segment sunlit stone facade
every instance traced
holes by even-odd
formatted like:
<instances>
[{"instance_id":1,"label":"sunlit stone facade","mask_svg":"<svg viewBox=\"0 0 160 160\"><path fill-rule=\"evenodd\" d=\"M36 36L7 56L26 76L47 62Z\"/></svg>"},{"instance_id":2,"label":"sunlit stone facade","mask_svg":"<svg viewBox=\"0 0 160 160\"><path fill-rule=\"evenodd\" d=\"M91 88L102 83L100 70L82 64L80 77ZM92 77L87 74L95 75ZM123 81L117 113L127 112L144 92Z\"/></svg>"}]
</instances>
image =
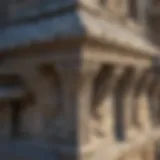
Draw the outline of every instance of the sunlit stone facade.
<instances>
[{"instance_id":1,"label":"sunlit stone facade","mask_svg":"<svg viewBox=\"0 0 160 160\"><path fill-rule=\"evenodd\" d=\"M40 0L28 2L4 3L1 17L0 42L1 55L0 72L0 140L2 147L0 154L1 159L5 157L13 159L13 155L18 159L24 159L28 157L17 152L10 154L9 145L11 145L13 150L15 145L21 148L28 145L39 150L38 156L44 150L50 151L57 156L50 159L67 160L133 160L156 160L158 152L158 140L160 136L159 126L160 122L159 114L160 114L159 48L147 36L151 31L146 24L148 19L147 14L152 19L158 12L153 14L153 9L154 3L150 2L139 2L135 3L128 0L90 0L40 1ZM32 152L24 148L26 154ZM48 157L51 154L47 152Z\"/></svg>"}]
</instances>

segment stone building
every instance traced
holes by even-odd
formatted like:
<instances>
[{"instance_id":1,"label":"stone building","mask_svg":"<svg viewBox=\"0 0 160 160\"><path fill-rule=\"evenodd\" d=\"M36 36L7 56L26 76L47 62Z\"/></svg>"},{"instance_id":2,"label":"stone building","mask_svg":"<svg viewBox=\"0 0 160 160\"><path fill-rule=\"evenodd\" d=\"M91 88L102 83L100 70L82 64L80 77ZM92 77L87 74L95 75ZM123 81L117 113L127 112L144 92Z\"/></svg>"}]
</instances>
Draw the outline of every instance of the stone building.
<instances>
[{"instance_id":1,"label":"stone building","mask_svg":"<svg viewBox=\"0 0 160 160\"><path fill-rule=\"evenodd\" d=\"M159 123L160 102L159 61L159 44L158 19L160 15L160 2L157 0L49 0L7 1L1 1L0 27L0 48L1 52L0 75L0 159L37 159L32 155L37 154L41 160L45 154L51 159L66 160L98 160L102 159L113 160L156 160L158 151L157 144L160 136ZM33 154L32 146L36 151ZM41 156L44 151L46 153Z\"/></svg>"}]
</instances>

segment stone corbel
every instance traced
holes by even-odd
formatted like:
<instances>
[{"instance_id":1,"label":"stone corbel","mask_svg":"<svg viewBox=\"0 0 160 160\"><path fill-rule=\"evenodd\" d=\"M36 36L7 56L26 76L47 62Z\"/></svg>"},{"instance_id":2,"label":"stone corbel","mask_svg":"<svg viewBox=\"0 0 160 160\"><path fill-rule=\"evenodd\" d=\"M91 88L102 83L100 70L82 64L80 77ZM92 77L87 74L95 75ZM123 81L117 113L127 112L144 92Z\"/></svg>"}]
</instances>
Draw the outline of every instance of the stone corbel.
<instances>
[{"instance_id":1,"label":"stone corbel","mask_svg":"<svg viewBox=\"0 0 160 160\"><path fill-rule=\"evenodd\" d=\"M98 72L100 68L100 65L96 63L85 61L81 63L75 62L76 63L65 61L63 62L58 62L56 65L59 74L61 78L63 99L62 98L63 104L64 115L63 117L65 125L65 131L64 135L66 139L70 142L84 144L88 143L90 134L90 114L92 95L93 81Z\"/></svg>"},{"instance_id":2,"label":"stone corbel","mask_svg":"<svg viewBox=\"0 0 160 160\"><path fill-rule=\"evenodd\" d=\"M119 80L116 87L115 93L116 99L115 97L116 103L116 107L118 111L116 116L114 117L119 117L119 127L121 127L122 128L118 130L125 130L127 131L132 125L132 113L134 105L134 95L135 89L139 79L140 79L141 75L143 71L143 69L138 69L135 67L127 67L124 69L124 73ZM125 136L124 133L120 132L119 134L123 134L119 136Z\"/></svg>"},{"instance_id":3,"label":"stone corbel","mask_svg":"<svg viewBox=\"0 0 160 160\"><path fill-rule=\"evenodd\" d=\"M98 85L94 91L93 104L94 107L93 108L96 113L96 107L97 109L99 105L109 96L113 94L116 83L118 80L120 76L124 71L124 67L120 66L114 66L114 65L109 68L111 69L106 69L105 73L102 73L106 75L104 77L103 75L103 80L100 82L98 82ZM99 76L101 75L97 75ZM98 78L100 77L96 77Z\"/></svg>"},{"instance_id":4,"label":"stone corbel","mask_svg":"<svg viewBox=\"0 0 160 160\"><path fill-rule=\"evenodd\" d=\"M93 126L93 132L94 136L101 137L109 136L113 136L114 130L113 132L114 124L114 117L115 119L114 110L114 100L115 90L116 84L119 79L123 73L124 71L124 67L122 66L116 66L112 65L114 66L109 66L109 68L108 70L106 69L105 73L102 74L105 74L104 80L102 82L98 83L98 88L96 93L93 99L92 110L93 121L95 122Z\"/></svg>"},{"instance_id":5,"label":"stone corbel","mask_svg":"<svg viewBox=\"0 0 160 160\"><path fill-rule=\"evenodd\" d=\"M135 67L134 69L133 67L133 73L129 76L128 77L126 88L124 94L125 94L124 98L125 116L126 128L128 129L132 127L133 124L134 126L133 122L132 118L133 118L132 116L134 112L134 110L136 106L134 106L134 103L135 99L134 95L136 88L138 82L142 75L144 71L145 70L141 69Z\"/></svg>"},{"instance_id":6,"label":"stone corbel","mask_svg":"<svg viewBox=\"0 0 160 160\"><path fill-rule=\"evenodd\" d=\"M146 69L143 74L139 81L138 80L137 86L135 92L135 100L136 104L135 104L137 108L136 117L134 118L134 122L139 129L141 128L142 129L148 129L146 128L150 127L150 123L148 119L149 113L149 109L150 107L148 93L150 87L153 81L154 77L154 75L150 69Z\"/></svg>"},{"instance_id":7,"label":"stone corbel","mask_svg":"<svg viewBox=\"0 0 160 160\"><path fill-rule=\"evenodd\" d=\"M137 91L139 86L139 82L143 76L144 73L146 69L142 68L140 68L134 67L132 71L133 71L131 75L127 77L129 78L128 79L127 83L126 88L123 94L125 94L123 101L125 110L124 112L125 122L125 129L129 130L127 131L128 138L132 138L133 133L137 131L135 130L138 126L137 120L138 116L138 110L139 112L138 106L137 100L138 101L137 93L138 95Z\"/></svg>"}]
</instances>

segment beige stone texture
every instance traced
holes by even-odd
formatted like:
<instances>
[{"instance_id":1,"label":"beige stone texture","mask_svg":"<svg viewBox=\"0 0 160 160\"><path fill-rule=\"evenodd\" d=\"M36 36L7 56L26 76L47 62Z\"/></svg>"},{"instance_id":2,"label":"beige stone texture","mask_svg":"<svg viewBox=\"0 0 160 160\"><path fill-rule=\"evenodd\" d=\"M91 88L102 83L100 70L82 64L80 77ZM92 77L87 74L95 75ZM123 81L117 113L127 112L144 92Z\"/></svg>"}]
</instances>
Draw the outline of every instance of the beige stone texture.
<instances>
[{"instance_id":1,"label":"beige stone texture","mask_svg":"<svg viewBox=\"0 0 160 160\"><path fill-rule=\"evenodd\" d=\"M24 94L17 96L13 96L3 99L0 94L0 140L6 140L10 143L15 142L28 143L37 148L41 147L43 150L51 150L57 155L60 160L137 160L155 160L159 150L156 145L159 141L160 136L159 121L160 102L159 63L159 46L152 41L148 36L153 31L147 26L145 10L149 3L142 3L142 1L137 3L137 19L131 19L129 12L129 1L125 0L110 0L106 1L90 0L61 0L57 1L48 1L38 4L38 1L31 2L27 5L15 3L2 4L4 8L8 6L9 10L6 11L4 24L9 26L4 27L0 27L0 51L2 56L2 60L0 66L0 83L6 75L14 75L19 77L22 81L12 80L22 86ZM17 129L23 137L17 135L15 140L12 135L14 127L13 122L18 124ZM13 84L4 84L3 89L5 94L7 88L16 88ZM13 111L20 106L20 115L13 116ZM22 9L24 14L19 14ZM149 6L150 12L153 8ZM154 16L153 13L147 16Z\"/></svg>"}]
</instances>

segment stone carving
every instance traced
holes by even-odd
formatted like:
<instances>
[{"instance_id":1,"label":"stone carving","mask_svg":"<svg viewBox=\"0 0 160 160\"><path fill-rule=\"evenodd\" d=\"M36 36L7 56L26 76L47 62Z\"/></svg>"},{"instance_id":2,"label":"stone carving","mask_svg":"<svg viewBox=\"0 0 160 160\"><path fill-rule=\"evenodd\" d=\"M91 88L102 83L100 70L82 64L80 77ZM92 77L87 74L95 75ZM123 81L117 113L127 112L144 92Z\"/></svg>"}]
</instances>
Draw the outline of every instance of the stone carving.
<instances>
[{"instance_id":1,"label":"stone carving","mask_svg":"<svg viewBox=\"0 0 160 160\"><path fill-rule=\"evenodd\" d=\"M100 137L108 136L107 135L107 133L110 127L109 121L111 120L108 113L112 114L111 113L110 107L107 107L108 105L111 106L110 105L106 99L109 94L109 87L111 79L111 77L110 79L112 73L113 67L111 66L103 66L100 71L96 78L95 77L95 82L93 85L94 91L93 89L94 96L93 94L92 111L91 109L92 115L92 120L93 136L95 133L95 136Z\"/></svg>"},{"instance_id":2,"label":"stone carving","mask_svg":"<svg viewBox=\"0 0 160 160\"><path fill-rule=\"evenodd\" d=\"M33 14L40 15L47 13L46 9L56 14L45 14L45 19L40 19L41 15L35 22L29 20L22 24L18 24L5 28L1 29L0 36L1 41L0 48L6 50L10 48L9 52L1 52L3 53L11 53L13 47L20 47L12 51L17 54L14 56L7 54L6 59L1 66L0 71L5 72L20 72L32 88L36 101L32 109L28 108L22 112L25 120L28 119L29 125L24 127L27 131L30 124L30 130L34 130L36 139L40 134L40 139L48 139L53 144L60 143L56 147L63 158L59 159L76 159L83 160L85 155L89 154L98 155L91 158L93 160L102 159L117 160L118 158L131 159L142 159L139 155L140 146L144 147L140 138L142 137L144 141L148 141L156 135L157 131L150 124L149 112L156 106L154 114L159 106L158 99L159 93L159 89L147 82L150 76L143 77L137 75L137 70L144 68L151 68L151 60L160 50L145 40L141 34L136 34L120 24L110 22L108 14L110 12L112 19L124 20L128 11L128 0L58 0L54 1L52 0L53 6L46 7L42 6L36 10ZM134 140L126 139L126 135L135 121L143 130L133 135ZM37 67L39 64L45 66L41 68L41 74L37 73ZM100 140L100 145L94 145L91 141L96 139ZM153 89L150 100L148 93L149 87ZM64 157L68 154L74 154L74 158ZM133 107L137 106L133 121ZM24 53L29 51L32 54L19 54L19 52ZM107 140L114 136L112 143ZM149 133L143 129L148 127ZM138 5L134 3L133 9ZM47 0L43 3L47 3L51 0ZM65 148L62 144L66 144L66 150ZM27 66L21 68L23 64ZM119 143L120 139L124 143ZM32 16L31 11L28 15ZM40 10L44 12L39 14ZM151 77L155 79L153 75ZM115 159L110 157L116 157Z\"/></svg>"},{"instance_id":3,"label":"stone carving","mask_svg":"<svg viewBox=\"0 0 160 160\"><path fill-rule=\"evenodd\" d=\"M47 96L44 97L44 107L45 127L45 131L44 131L47 138L48 139L54 139L58 138L58 137L63 139L64 136L66 136L65 129L65 122L63 114L62 98L61 86L59 76L56 71L54 67L55 66L48 65L44 65L40 67L41 74L42 72L44 76L44 77L48 87L47 87L48 89L46 91Z\"/></svg>"}]
</instances>

